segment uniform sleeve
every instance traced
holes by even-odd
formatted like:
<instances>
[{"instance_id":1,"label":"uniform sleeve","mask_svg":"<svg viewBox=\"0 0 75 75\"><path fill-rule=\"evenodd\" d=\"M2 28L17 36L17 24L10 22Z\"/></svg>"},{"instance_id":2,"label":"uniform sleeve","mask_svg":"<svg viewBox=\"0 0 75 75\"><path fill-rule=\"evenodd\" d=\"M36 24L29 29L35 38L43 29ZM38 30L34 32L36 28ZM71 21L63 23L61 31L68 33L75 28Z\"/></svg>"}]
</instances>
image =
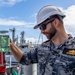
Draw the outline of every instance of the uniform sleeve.
<instances>
[{"instance_id":1,"label":"uniform sleeve","mask_svg":"<svg viewBox=\"0 0 75 75\"><path fill-rule=\"evenodd\" d=\"M21 64L25 65L34 64L32 63L37 63L38 62L37 55L37 48L36 48L32 50L31 50L27 53L25 53L22 57L20 61Z\"/></svg>"}]
</instances>

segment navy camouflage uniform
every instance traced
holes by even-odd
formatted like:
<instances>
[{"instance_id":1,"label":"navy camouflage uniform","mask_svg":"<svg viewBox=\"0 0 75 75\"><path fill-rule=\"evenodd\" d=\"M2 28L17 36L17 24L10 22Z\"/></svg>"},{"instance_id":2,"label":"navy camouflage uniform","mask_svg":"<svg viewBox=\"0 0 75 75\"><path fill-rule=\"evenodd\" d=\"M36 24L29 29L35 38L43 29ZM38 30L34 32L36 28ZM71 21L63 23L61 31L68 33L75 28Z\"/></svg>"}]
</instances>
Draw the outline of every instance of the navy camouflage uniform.
<instances>
[{"instance_id":1,"label":"navy camouflage uniform","mask_svg":"<svg viewBox=\"0 0 75 75\"><path fill-rule=\"evenodd\" d=\"M27 65L35 63L38 63L39 67L38 65L39 70L38 68L39 72L38 75L75 75L75 38L70 35L69 35L68 39L67 39L61 44L57 47L55 47L55 45L49 40L43 43L39 46L33 50L32 50L24 55L23 56L20 61L20 63L25 65L26 64Z\"/></svg>"}]
</instances>

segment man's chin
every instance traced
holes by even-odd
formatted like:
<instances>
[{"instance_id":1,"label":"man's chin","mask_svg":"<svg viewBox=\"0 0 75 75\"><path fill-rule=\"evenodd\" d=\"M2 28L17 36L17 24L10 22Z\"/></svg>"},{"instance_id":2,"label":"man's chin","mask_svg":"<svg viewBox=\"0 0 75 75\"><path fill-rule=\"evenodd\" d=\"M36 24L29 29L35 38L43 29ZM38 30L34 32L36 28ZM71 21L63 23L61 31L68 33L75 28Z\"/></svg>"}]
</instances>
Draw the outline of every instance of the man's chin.
<instances>
[{"instance_id":1,"label":"man's chin","mask_svg":"<svg viewBox=\"0 0 75 75\"><path fill-rule=\"evenodd\" d=\"M51 40L50 36L49 38L48 36L47 39Z\"/></svg>"},{"instance_id":2,"label":"man's chin","mask_svg":"<svg viewBox=\"0 0 75 75\"><path fill-rule=\"evenodd\" d=\"M54 37L46 34L47 39L51 40L51 39Z\"/></svg>"},{"instance_id":3,"label":"man's chin","mask_svg":"<svg viewBox=\"0 0 75 75\"><path fill-rule=\"evenodd\" d=\"M51 40L53 37L47 37L47 39Z\"/></svg>"}]
</instances>

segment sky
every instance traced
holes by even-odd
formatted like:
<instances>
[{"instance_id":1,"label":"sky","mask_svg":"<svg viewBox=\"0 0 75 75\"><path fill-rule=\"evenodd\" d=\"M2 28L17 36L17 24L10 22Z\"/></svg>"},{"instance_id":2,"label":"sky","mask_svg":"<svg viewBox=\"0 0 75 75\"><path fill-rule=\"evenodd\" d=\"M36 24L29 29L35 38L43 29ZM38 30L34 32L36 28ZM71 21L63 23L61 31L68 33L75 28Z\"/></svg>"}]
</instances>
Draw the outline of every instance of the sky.
<instances>
[{"instance_id":1,"label":"sky","mask_svg":"<svg viewBox=\"0 0 75 75\"><path fill-rule=\"evenodd\" d=\"M31 42L36 43L34 42L38 43L43 41L46 40L46 37L41 35L40 32L40 30L38 29L33 29L33 28L36 24L36 17L38 12L43 6L50 5L54 5L58 7L62 10L63 10L66 16L64 20L64 25L67 32L68 33L69 33L74 36L75 36L75 0L0 0L0 30L8 30L9 32L10 38L12 38L12 32L9 30L14 28L16 29L16 33L15 37L17 37L18 34L18 36L19 40L21 36L21 32L24 31L25 33L25 38L27 42L29 40Z\"/></svg>"}]
</instances>

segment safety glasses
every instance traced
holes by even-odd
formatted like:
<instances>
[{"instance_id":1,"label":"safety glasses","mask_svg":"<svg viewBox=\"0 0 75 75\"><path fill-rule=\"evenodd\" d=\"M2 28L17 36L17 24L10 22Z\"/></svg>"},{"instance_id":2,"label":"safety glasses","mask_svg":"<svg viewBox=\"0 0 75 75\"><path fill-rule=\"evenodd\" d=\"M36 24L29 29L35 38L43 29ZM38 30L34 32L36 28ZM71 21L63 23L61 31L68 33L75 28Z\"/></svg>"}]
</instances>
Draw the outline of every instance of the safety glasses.
<instances>
[{"instance_id":1,"label":"safety glasses","mask_svg":"<svg viewBox=\"0 0 75 75\"><path fill-rule=\"evenodd\" d=\"M39 28L41 30L45 30L47 25L55 20L51 20L53 21L44 22L46 23L40 25Z\"/></svg>"}]
</instances>

